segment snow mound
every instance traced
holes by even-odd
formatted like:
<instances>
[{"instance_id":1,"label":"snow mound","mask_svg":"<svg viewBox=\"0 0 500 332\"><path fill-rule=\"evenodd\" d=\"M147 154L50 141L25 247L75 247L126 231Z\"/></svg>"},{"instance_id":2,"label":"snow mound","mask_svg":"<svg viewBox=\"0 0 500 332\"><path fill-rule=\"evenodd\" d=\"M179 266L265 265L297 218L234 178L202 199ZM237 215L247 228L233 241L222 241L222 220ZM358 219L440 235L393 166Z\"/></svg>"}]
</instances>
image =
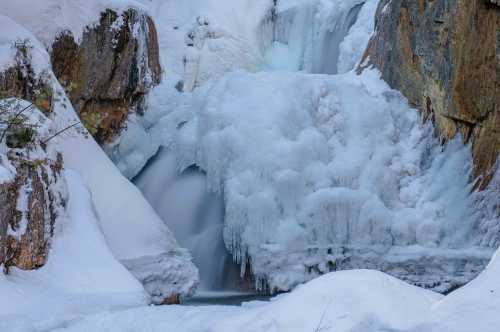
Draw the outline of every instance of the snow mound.
<instances>
[{"instance_id":1,"label":"snow mound","mask_svg":"<svg viewBox=\"0 0 500 332\"><path fill-rule=\"evenodd\" d=\"M106 313L89 317L58 331L90 331L94 330L119 331L126 329L146 331L162 331L197 332L202 330L208 332L232 332L236 331L247 332L282 332L327 331L333 328L336 332L359 331L399 331L411 326L429 310L430 306L440 299L440 295L411 286L391 277L379 272L364 270L355 270L329 274L308 283L294 290L291 294L282 295L268 302L245 304L241 307L175 307L139 309L114 313Z\"/></svg>"},{"instance_id":2,"label":"snow mound","mask_svg":"<svg viewBox=\"0 0 500 332\"><path fill-rule=\"evenodd\" d=\"M24 271L15 269L8 275L0 275L0 330L11 331L21 327L18 322L23 320L25 325L44 329L57 321L61 321L85 314L93 313L113 307L129 307L146 304L148 297L140 283L113 257L100 230L91 197L81 178L76 172L67 170L64 175L68 185L69 201L64 222L57 224L48 261L45 266L35 271Z\"/></svg>"}]
</instances>

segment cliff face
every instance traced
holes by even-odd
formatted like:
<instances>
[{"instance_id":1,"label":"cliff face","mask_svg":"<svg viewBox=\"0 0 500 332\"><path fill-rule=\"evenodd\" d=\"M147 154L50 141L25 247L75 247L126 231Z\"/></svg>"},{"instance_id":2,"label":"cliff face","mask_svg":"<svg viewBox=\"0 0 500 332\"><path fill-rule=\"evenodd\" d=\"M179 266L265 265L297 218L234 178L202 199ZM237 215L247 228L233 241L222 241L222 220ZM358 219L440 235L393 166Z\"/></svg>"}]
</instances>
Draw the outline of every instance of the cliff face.
<instances>
[{"instance_id":1,"label":"cliff face","mask_svg":"<svg viewBox=\"0 0 500 332\"><path fill-rule=\"evenodd\" d=\"M453 137L460 131L466 141L472 140L475 169L475 176L480 177L479 187L483 190L490 181L492 176L491 170L500 152L500 93L499 89L500 61L500 8L497 0L459 0L455 1L439 0L381 0L376 15L376 31L369 44L364 56L363 66L374 65L381 71L382 77L393 88L401 91L413 105L420 109L425 120L431 120L435 123L438 133L445 140Z\"/></svg>"},{"instance_id":2,"label":"cliff face","mask_svg":"<svg viewBox=\"0 0 500 332\"><path fill-rule=\"evenodd\" d=\"M143 98L152 86L160 82L161 72L156 29L150 17L133 9L130 9L120 15L110 9L102 13L99 24L88 28L77 44L74 36L68 32L61 34L55 41L52 47L51 59L54 72L67 91L68 96L83 122L99 143L108 143L120 133L130 112L143 113Z\"/></svg>"}]
</instances>

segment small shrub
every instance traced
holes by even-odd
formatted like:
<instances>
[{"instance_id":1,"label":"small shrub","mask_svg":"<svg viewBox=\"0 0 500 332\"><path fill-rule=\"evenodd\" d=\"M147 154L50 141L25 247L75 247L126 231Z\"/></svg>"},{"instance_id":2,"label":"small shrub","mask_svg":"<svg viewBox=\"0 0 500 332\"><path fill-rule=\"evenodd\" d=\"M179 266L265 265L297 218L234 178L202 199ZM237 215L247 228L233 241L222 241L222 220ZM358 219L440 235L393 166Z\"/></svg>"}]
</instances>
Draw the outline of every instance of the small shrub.
<instances>
[{"instance_id":1,"label":"small shrub","mask_svg":"<svg viewBox=\"0 0 500 332\"><path fill-rule=\"evenodd\" d=\"M90 133L93 135L96 135L98 131L100 124L102 120L101 115L98 113L87 113L85 112L80 114L80 117L81 121L85 127L88 131Z\"/></svg>"}]
</instances>

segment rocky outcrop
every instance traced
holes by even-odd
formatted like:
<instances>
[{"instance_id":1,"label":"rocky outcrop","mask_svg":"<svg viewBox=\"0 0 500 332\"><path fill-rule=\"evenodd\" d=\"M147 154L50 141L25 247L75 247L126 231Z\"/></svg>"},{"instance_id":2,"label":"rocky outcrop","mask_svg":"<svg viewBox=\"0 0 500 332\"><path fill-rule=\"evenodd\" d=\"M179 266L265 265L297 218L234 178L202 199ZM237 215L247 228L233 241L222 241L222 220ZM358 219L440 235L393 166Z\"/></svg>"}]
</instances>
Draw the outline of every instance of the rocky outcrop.
<instances>
[{"instance_id":1,"label":"rocky outcrop","mask_svg":"<svg viewBox=\"0 0 500 332\"><path fill-rule=\"evenodd\" d=\"M41 110L49 114L52 110L52 100L53 94L48 73L44 73L35 75L31 60L31 49L33 48L29 40L24 41L19 41L13 46L15 49L15 64L4 71L0 73L0 98L14 97L30 101Z\"/></svg>"},{"instance_id":2,"label":"rocky outcrop","mask_svg":"<svg viewBox=\"0 0 500 332\"><path fill-rule=\"evenodd\" d=\"M159 83L161 76L157 35L153 20L144 14L133 9L129 9L120 15L110 9L102 13L98 24L87 29L78 41L70 32L65 32L57 38L52 47L51 59L54 73L65 88L70 99L83 122L99 143L107 143L113 140L123 128L129 112L143 113L143 98L152 86Z\"/></svg>"},{"instance_id":3,"label":"rocky outcrop","mask_svg":"<svg viewBox=\"0 0 500 332\"><path fill-rule=\"evenodd\" d=\"M39 268L46 262L56 221L63 216L67 197L66 184L62 175L63 163L62 155L53 149L49 141L52 121L46 116L52 113L54 97L49 73L45 72L34 73L31 56L33 47L29 41L19 41L13 46L15 51L14 64L0 73L0 263L7 272L12 267L28 270Z\"/></svg>"},{"instance_id":4,"label":"rocky outcrop","mask_svg":"<svg viewBox=\"0 0 500 332\"><path fill-rule=\"evenodd\" d=\"M372 38L365 53L363 65L360 70L365 66L374 65L381 71L382 77L393 88L401 91L411 103L421 110L424 118L434 121L438 133L445 140L450 139L460 132L466 141L472 140L475 176L479 178L478 187L484 189L493 176L491 170L500 152L500 92L499 88L500 62L500 11L497 0L381 0L376 15L376 33Z\"/></svg>"}]
</instances>

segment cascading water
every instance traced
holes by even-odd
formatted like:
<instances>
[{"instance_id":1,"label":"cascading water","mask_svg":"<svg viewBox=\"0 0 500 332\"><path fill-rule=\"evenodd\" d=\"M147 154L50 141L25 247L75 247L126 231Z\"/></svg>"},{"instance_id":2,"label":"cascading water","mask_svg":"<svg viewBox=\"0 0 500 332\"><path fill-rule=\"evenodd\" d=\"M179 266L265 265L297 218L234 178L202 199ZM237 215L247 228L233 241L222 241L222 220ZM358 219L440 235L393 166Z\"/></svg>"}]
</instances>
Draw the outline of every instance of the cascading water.
<instances>
[{"instance_id":1,"label":"cascading water","mask_svg":"<svg viewBox=\"0 0 500 332\"><path fill-rule=\"evenodd\" d=\"M339 70L340 46L350 30L355 23L365 2L364 0L351 2L338 2L335 8L325 8L323 3L316 1L310 1L300 5L290 7L277 5L263 21L259 29L260 43L267 65L267 69L273 70L302 71L318 74L338 74ZM344 72L353 68L340 68Z\"/></svg>"},{"instance_id":2,"label":"cascading water","mask_svg":"<svg viewBox=\"0 0 500 332\"><path fill-rule=\"evenodd\" d=\"M193 257L195 265L199 268L201 278L199 290L204 291L237 290L239 283L239 269L233 262L224 245L222 238L222 231L224 220L224 204L221 196L206 191L206 176L199 168L192 166L179 173L175 157L176 156L161 148L157 155L153 158L136 178L135 182L163 220L164 220L175 235L180 244L189 250Z\"/></svg>"}]
</instances>

